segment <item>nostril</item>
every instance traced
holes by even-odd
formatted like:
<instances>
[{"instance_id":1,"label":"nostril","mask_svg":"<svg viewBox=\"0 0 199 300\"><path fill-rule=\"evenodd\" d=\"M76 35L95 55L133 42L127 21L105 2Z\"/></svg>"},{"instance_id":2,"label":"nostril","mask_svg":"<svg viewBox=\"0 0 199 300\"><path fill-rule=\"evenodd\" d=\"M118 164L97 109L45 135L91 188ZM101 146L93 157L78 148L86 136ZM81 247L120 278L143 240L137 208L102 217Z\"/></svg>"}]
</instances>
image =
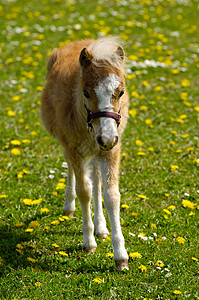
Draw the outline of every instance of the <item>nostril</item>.
<instances>
[{"instance_id":1,"label":"nostril","mask_svg":"<svg viewBox=\"0 0 199 300\"><path fill-rule=\"evenodd\" d=\"M100 136L98 136L97 139L98 144L101 146L105 145L104 144L102 140L102 137Z\"/></svg>"},{"instance_id":2,"label":"nostril","mask_svg":"<svg viewBox=\"0 0 199 300\"><path fill-rule=\"evenodd\" d=\"M119 137L117 136L115 136L115 145L118 143Z\"/></svg>"}]
</instances>

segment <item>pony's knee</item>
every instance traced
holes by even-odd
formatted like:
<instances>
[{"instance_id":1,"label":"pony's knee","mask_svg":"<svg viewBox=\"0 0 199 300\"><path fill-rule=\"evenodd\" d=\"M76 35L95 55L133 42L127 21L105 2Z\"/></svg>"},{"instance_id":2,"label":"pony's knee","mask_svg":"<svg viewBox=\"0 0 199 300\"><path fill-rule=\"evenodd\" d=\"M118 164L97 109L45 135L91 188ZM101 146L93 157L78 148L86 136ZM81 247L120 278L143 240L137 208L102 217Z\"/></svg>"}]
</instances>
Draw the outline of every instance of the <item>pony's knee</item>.
<instances>
[{"instance_id":1,"label":"pony's knee","mask_svg":"<svg viewBox=\"0 0 199 300\"><path fill-rule=\"evenodd\" d=\"M105 203L105 205L107 209L114 209L119 207L120 201L120 194L117 186L111 186L107 187L104 191L103 195Z\"/></svg>"},{"instance_id":2,"label":"pony's knee","mask_svg":"<svg viewBox=\"0 0 199 300\"><path fill-rule=\"evenodd\" d=\"M83 182L85 183L80 185L78 183L76 187L76 192L79 199L84 202L85 201L89 201L91 199L92 193L92 186L90 182L90 181L86 180L88 181Z\"/></svg>"}]
</instances>

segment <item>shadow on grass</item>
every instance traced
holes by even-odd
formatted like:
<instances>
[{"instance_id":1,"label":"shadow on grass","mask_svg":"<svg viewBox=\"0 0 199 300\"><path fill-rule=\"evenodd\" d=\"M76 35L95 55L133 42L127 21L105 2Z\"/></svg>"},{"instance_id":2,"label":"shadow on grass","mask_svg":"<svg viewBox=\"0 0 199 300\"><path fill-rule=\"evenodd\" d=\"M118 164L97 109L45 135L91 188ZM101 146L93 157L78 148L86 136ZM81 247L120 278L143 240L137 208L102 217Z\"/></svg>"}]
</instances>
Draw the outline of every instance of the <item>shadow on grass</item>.
<instances>
[{"instance_id":1,"label":"shadow on grass","mask_svg":"<svg viewBox=\"0 0 199 300\"><path fill-rule=\"evenodd\" d=\"M65 257L59 254L60 249L58 250L55 248L34 246L34 242L37 236L29 235L24 231L24 228L15 228L4 225L0 227L0 234L1 238L0 243L0 256L2 260L2 265L0 268L0 276L2 276L6 273L12 272L13 269L18 270L29 268L40 270L47 272L52 271L63 272L67 272L69 269L77 274L84 273L92 273L97 271L102 272L115 272L115 264L112 260L107 266L107 261L104 261L98 251L100 251L100 246L94 254L86 254L83 250L80 240L76 243L74 237L75 233L74 230L69 230L69 228L59 228L59 230L54 227L45 233L40 237L49 236L57 237L54 239L58 239L64 234L71 243L67 245L66 244L62 250L69 255ZM78 239L82 236L78 233ZM19 245L25 246L21 249ZM30 257L33 261L29 260Z\"/></svg>"}]
</instances>

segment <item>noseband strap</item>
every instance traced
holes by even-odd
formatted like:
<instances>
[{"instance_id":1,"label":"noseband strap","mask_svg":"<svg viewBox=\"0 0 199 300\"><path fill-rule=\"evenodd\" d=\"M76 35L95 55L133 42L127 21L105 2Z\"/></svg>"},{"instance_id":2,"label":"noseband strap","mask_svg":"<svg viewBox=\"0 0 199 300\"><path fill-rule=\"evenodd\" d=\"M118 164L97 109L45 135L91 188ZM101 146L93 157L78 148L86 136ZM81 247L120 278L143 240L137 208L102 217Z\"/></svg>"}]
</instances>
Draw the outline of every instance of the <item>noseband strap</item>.
<instances>
[{"instance_id":1,"label":"noseband strap","mask_svg":"<svg viewBox=\"0 0 199 300\"><path fill-rule=\"evenodd\" d=\"M107 118L111 118L115 120L117 124L118 127L120 124L121 117L120 113L120 109L118 113L118 114L113 112L103 111L101 111L94 113L89 110L86 105L84 105L87 111L87 125L89 129L90 127L90 132L93 129L92 122L94 119L103 117Z\"/></svg>"}]
</instances>

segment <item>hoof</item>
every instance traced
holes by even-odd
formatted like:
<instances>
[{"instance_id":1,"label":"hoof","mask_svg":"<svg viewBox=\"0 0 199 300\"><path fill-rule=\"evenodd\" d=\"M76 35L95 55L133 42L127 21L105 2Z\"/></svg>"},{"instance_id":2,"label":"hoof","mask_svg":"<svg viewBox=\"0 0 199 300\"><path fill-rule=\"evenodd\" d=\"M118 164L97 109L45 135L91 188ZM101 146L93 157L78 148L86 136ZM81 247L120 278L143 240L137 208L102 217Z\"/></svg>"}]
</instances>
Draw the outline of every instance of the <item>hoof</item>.
<instances>
[{"instance_id":1,"label":"hoof","mask_svg":"<svg viewBox=\"0 0 199 300\"><path fill-rule=\"evenodd\" d=\"M74 214L74 211L63 211L63 213L64 215L70 217L68 218L73 218Z\"/></svg>"},{"instance_id":2,"label":"hoof","mask_svg":"<svg viewBox=\"0 0 199 300\"><path fill-rule=\"evenodd\" d=\"M89 248L87 247L83 247L84 251L88 254L93 253L96 251L96 247Z\"/></svg>"},{"instance_id":3,"label":"hoof","mask_svg":"<svg viewBox=\"0 0 199 300\"><path fill-rule=\"evenodd\" d=\"M106 239L109 235L109 233L98 233L95 235L99 238Z\"/></svg>"},{"instance_id":4,"label":"hoof","mask_svg":"<svg viewBox=\"0 0 199 300\"><path fill-rule=\"evenodd\" d=\"M117 260L115 261L118 272L119 271L125 270L123 269L129 270L128 264L128 260L124 259L122 260Z\"/></svg>"}]
</instances>

